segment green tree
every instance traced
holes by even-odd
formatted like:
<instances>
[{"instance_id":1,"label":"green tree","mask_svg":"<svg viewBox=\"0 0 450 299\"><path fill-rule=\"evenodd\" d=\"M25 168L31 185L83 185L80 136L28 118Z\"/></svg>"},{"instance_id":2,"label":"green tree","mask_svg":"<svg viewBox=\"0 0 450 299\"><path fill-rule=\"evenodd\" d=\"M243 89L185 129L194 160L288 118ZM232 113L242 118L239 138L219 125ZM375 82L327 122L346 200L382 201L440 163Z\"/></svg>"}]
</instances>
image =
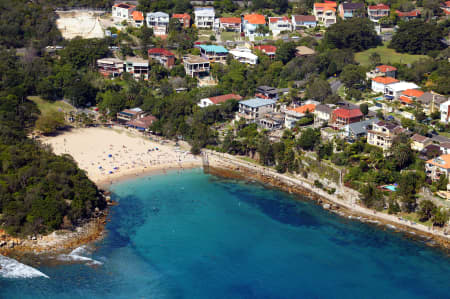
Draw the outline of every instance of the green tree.
<instances>
[{"instance_id":1,"label":"green tree","mask_svg":"<svg viewBox=\"0 0 450 299\"><path fill-rule=\"evenodd\" d=\"M418 212L417 212L420 218L419 220L424 222L428 220L432 217L433 213L433 209L434 211L436 207L432 201L428 200L422 200L424 201L420 202Z\"/></svg>"},{"instance_id":2,"label":"green tree","mask_svg":"<svg viewBox=\"0 0 450 299\"><path fill-rule=\"evenodd\" d=\"M308 129L303 130L298 140L297 141L297 147L298 147L304 150L313 150L316 144L320 143L320 131L310 128L306 128Z\"/></svg>"},{"instance_id":3,"label":"green tree","mask_svg":"<svg viewBox=\"0 0 450 299\"><path fill-rule=\"evenodd\" d=\"M324 102L327 97L332 94L330 85L327 81L320 78L316 77L309 83L306 89L306 93L307 97L322 102Z\"/></svg>"},{"instance_id":4,"label":"green tree","mask_svg":"<svg viewBox=\"0 0 450 299\"><path fill-rule=\"evenodd\" d=\"M366 76L364 67L359 66L350 64L344 67L340 76L340 79L344 85L347 89L353 89L364 90L366 87Z\"/></svg>"},{"instance_id":5,"label":"green tree","mask_svg":"<svg viewBox=\"0 0 450 299\"><path fill-rule=\"evenodd\" d=\"M294 42L286 42L288 43L284 43L277 47L276 54L276 58L285 64L289 62L291 59L295 57L296 51L296 46Z\"/></svg>"},{"instance_id":6,"label":"green tree","mask_svg":"<svg viewBox=\"0 0 450 299\"><path fill-rule=\"evenodd\" d=\"M368 108L368 104L366 103L361 103L359 107L361 112L365 115L367 115L369 111Z\"/></svg>"},{"instance_id":7,"label":"green tree","mask_svg":"<svg viewBox=\"0 0 450 299\"><path fill-rule=\"evenodd\" d=\"M57 112L48 113L41 115L36 122L36 129L40 131L45 134L49 134L53 133L65 125L64 113L60 111L55 111Z\"/></svg>"}]
</instances>

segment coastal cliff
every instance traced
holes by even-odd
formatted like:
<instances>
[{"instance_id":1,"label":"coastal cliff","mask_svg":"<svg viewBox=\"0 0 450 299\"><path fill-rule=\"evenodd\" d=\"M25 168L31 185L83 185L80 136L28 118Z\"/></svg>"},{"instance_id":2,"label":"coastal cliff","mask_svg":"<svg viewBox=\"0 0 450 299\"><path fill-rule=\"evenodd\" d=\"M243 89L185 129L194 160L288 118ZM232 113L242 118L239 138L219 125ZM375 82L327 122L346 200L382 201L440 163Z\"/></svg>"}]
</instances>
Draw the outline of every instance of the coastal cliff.
<instances>
[{"instance_id":1,"label":"coastal cliff","mask_svg":"<svg viewBox=\"0 0 450 299\"><path fill-rule=\"evenodd\" d=\"M303 178L285 174L281 174L270 168L247 162L231 155L216 152L208 150L203 150L203 156L204 168L206 172L223 177L247 180L255 180L273 187L278 188L287 192L306 196L320 204L325 208L342 216L370 223L382 225L399 232L404 232L413 237L419 237L427 241L427 244L432 245L438 244L446 250L450 250L450 237L444 229L432 229L424 225L411 222L400 218L396 216L374 211L358 204L358 192L343 186L337 190L336 194L331 194L315 186L314 183Z\"/></svg>"}]
</instances>

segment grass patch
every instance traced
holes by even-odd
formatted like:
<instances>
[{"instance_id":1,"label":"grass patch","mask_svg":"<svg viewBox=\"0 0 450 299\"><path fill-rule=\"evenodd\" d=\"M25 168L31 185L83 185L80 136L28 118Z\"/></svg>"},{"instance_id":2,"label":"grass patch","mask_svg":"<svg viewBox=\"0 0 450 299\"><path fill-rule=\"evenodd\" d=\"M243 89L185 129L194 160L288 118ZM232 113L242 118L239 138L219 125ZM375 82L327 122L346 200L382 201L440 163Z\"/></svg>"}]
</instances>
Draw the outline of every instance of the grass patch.
<instances>
[{"instance_id":1,"label":"grass patch","mask_svg":"<svg viewBox=\"0 0 450 299\"><path fill-rule=\"evenodd\" d=\"M77 110L74 107L67 103L62 101L56 101L52 102L45 100L38 96L29 96L28 99L36 104L38 108L41 112L43 114L48 114L53 112L62 111L66 113Z\"/></svg>"},{"instance_id":2,"label":"grass patch","mask_svg":"<svg viewBox=\"0 0 450 299\"><path fill-rule=\"evenodd\" d=\"M382 64L391 64L395 63L408 64L412 63L420 59L428 57L425 55L415 55L398 53L393 49L389 49L386 44L376 48L372 48L365 51L356 53L355 56L355 60L361 64L361 65L366 67L370 66L370 62L369 58L372 53L376 52L380 55Z\"/></svg>"},{"instance_id":3,"label":"grass patch","mask_svg":"<svg viewBox=\"0 0 450 299\"><path fill-rule=\"evenodd\" d=\"M235 32L229 32L223 31L221 34L221 40L224 41L234 41L239 37L239 33Z\"/></svg>"}]
</instances>

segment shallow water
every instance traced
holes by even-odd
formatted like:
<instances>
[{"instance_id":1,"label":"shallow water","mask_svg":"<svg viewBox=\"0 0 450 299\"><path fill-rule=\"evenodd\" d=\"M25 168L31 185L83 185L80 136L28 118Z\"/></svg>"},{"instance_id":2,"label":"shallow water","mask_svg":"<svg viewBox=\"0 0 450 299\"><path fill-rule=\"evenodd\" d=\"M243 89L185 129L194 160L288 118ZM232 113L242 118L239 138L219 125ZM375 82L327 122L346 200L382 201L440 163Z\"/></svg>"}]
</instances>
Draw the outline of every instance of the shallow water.
<instances>
[{"instance_id":1,"label":"shallow water","mask_svg":"<svg viewBox=\"0 0 450 299\"><path fill-rule=\"evenodd\" d=\"M396 233L331 214L310 201L295 201L294 197L283 192L265 188L260 185L222 179L204 174L199 168L122 182L113 186L114 195L120 204L112 208L107 237L97 244L96 252L83 247L59 259L75 261L80 264L38 267L38 270L49 277L19 278L0 278L0 298L449 298L450 258L440 251Z\"/></svg>"}]
</instances>

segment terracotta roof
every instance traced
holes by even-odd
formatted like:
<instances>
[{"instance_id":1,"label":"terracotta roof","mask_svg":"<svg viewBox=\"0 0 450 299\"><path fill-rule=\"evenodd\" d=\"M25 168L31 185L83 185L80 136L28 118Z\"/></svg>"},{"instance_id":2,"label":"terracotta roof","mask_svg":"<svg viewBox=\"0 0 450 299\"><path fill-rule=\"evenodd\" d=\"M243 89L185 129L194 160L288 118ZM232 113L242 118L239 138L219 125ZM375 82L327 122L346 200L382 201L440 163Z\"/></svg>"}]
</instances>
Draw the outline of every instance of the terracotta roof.
<instances>
[{"instance_id":1,"label":"terracotta roof","mask_svg":"<svg viewBox=\"0 0 450 299\"><path fill-rule=\"evenodd\" d=\"M379 65L381 66L377 66L376 69L380 70L379 71L384 73L392 71L397 71L397 68L393 67L394 66L384 65Z\"/></svg>"},{"instance_id":2,"label":"terracotta roof","mask_svg":"<svg viewBox=\"0 0 450 299\"><path fill-rule=\"evenodd\" d=\"M236 24L237 23L241 24L242 21L241 18L237 17L222 17L224 18L220 18L220 22L223 23L232 23Z\"/></svg>"},{"instance_id":3,"label":"terracotta roof","mask_svg":"<svg viewBox=\"0 0 450 299\"><path fill-rule=\"evenodd\" d=\"M291 20L285 16L281 17L269 17L269 23L276 23L280 21L286 21L291 22Z\"/></svg>"},{"instance_id":4,"label":"terracotta roof","mask_svg":"<svg viewBox=\"0 0 450 299\"><path fill-rule=\"evenodd\" d=\"M401 102L408 104L412 104L413 102L413 100L405 96L400 96L399 98Z\"/></svg>"},{"instance_id":5,"label":"terracotta roof","mask_svg":"<svg viewBox=\"0 0 450 299\"><path fill-rule=\"evenodd\" d=\"M186 18L189 19L191 18L189 14L185 13L183 14L174 14L173 13L172 18L182 19Z\"/></svg>"},{"instance_id":6,"label":"terracotta roof","mask_svg":"<svg viewBox=\"0 0 450 299\"><path fill-rule=\"evenodd\" d=\"M446 155L442 155L433 159L428 160L427 163L437 166L447 169L449 169L450 167L450 155L448 154ZM438 163L438 159L442 160L443 164L440 164L440 160Z\"/></svg>"},{"instance_id":7,"label":"terracotta roof","mask_svg":"<svg viewBox=\"0 0 450 299\"><path fill-rule=\"evenodd\" d=\"M398 10L396 10L396 14L400 17L417 17L421 14L419 10L414 10L407 12L402 12Z\"/></svg>"},{"instance_id":8,"label":"terracotta roof","mask_svg":"<svg viewBox=\"0 0 450 299\"><path fill-rule=\"evenodd\" d=\"M447 6L445 7L450 7L450 1L447 1L443 3Z\"/></svg>"},{"instance_id":9,"label":"terracotta roof","mask_svg":"<svg viewBox=\"0 0 450 299\"><path fill-rule=\"evenodd\" d=\"M241 100L243 98L239 95L233 94L225 94L227 95L223 95L214 97L210 97L209 99L212 103L217 104L219 104L227 101L233 99L237 100Z\"/></svg>"},{"instance_id":10,"label":"terracotta roof","mask_svg":"<svg viewBox=\"0 0 450 299\"><path fill-rule=\"evenodd\" d=\"M308 104L293 108L288 108L288 110L297 112L298 113L306 113L307 111L312 112L316 111L315 110L316 105L314 104Z\"/></svg>"},{"instance_id":11,"label":"terracotta roof","mask_svg":"<svg viewBox=\"0 0 450 299\"><path fill-rule=\"evenodd\" d=\"M380 3L376 5L369 6L369 10L388 10L391 8L387 5L383 4Z\"/></svg>"},{"instance_id":12,"label":"terracotta roof","mask_svg":"<svg viewBox=\"0 0 450 299\"><path fill-rule=\"evenodd\" d=\"M424 93L423 91L415 89L408 89L402 92L402 93L404 96L413 97L417 98L423 95Z\"/></svg>"},{"instance_id":13,"label":"terracotta roof","mask_svg":"<svg viewBox=\"0 0 450 299\"><path fill-rule=\"evenodd\" d=\"M411 138L412 140L416 142L423 143L429 139L429 138L418 134L414 134Z\"/></svg>"},{"instance_id":14,"label":"terracotta roof","mask_svg":"<svg viewBox=\"0 0 450 299\"><path fill-rule=\"evenodd\" d=\"M387 85L385 84L390 84L399 82L400 81L396 79L391 77L376 77L372 79L374 81L378 83L384 84Z\"/></svg>"},{"instance_id":15,"label":"terracotta roof","mask_svg":"<svg viewBox=\"0 0 450 299\"><path fill-rule=\"evenodd\" d=\"M316 22L316 17L313 15L294 15L294 21L297 22L301 23L302 22Z\"/></svg>"},{"instance_id":16,"label":"terracotta roof","mask_svg":"<svg viewBox=\"0 0 450 299\"><path fill-rule=\"evenodd\" d=\"M317 10L325 10L323 11L329 10L336 11L336 4L335 1L333 5L333 3L314 3L314 8Z\"/></svg>"},{"instance_id":17,"label":"terracotta roof","mask_svg":"<svg viewBox=\"0 0 450 299\"><path fill-rule=\"evenodd\" d=\"M133 20L138 21L143 21L144 19L143 13L139 11L134 11L132 14Z\"/></svg>"},{"instance_id":18,"label":"terracotta roof","mask_svg":"<svg viewBox=\"0 0 450 299\"><path fill-rule=\"evenodd\" d=\"M153 49L149 49L148 52L149 56L151 54L158 54L166 56L173 56L175 55L171 52L165 49L161 48L151 48Z\"/></svg>"},{"instance_id":19,"label":"terracotta roof","mask_svg":"<svg viewBox=\"0 0 450 299\"><path fill-rule=\"evenodd\" d=\"M258 45L253 48L261 51L265 53L276 53L277 47L272 45Z\"/></svg>"},{"instance_id":20,"label":"terracotta roof","mask_svg":"<svg viewBox=\"0 0 450 299\"><path fill-rule=\"evenodd\" d=\"M249 14L244 16L244 20L251 24L266 24L265 17L263 15L257 14Z\"/></svg>"},{"instance_id":21,"label":"terracotta roof","mask_svg":"<svg viewBox=\"0 0 450 299\"><path fill-rule=\"evenodd\" d=\"M339 108L335 110L334 109L333 113L336 117L347 118L349 118L362 117L363 115L360 109L351 109Z\"/></svg>"}]
</instances>

